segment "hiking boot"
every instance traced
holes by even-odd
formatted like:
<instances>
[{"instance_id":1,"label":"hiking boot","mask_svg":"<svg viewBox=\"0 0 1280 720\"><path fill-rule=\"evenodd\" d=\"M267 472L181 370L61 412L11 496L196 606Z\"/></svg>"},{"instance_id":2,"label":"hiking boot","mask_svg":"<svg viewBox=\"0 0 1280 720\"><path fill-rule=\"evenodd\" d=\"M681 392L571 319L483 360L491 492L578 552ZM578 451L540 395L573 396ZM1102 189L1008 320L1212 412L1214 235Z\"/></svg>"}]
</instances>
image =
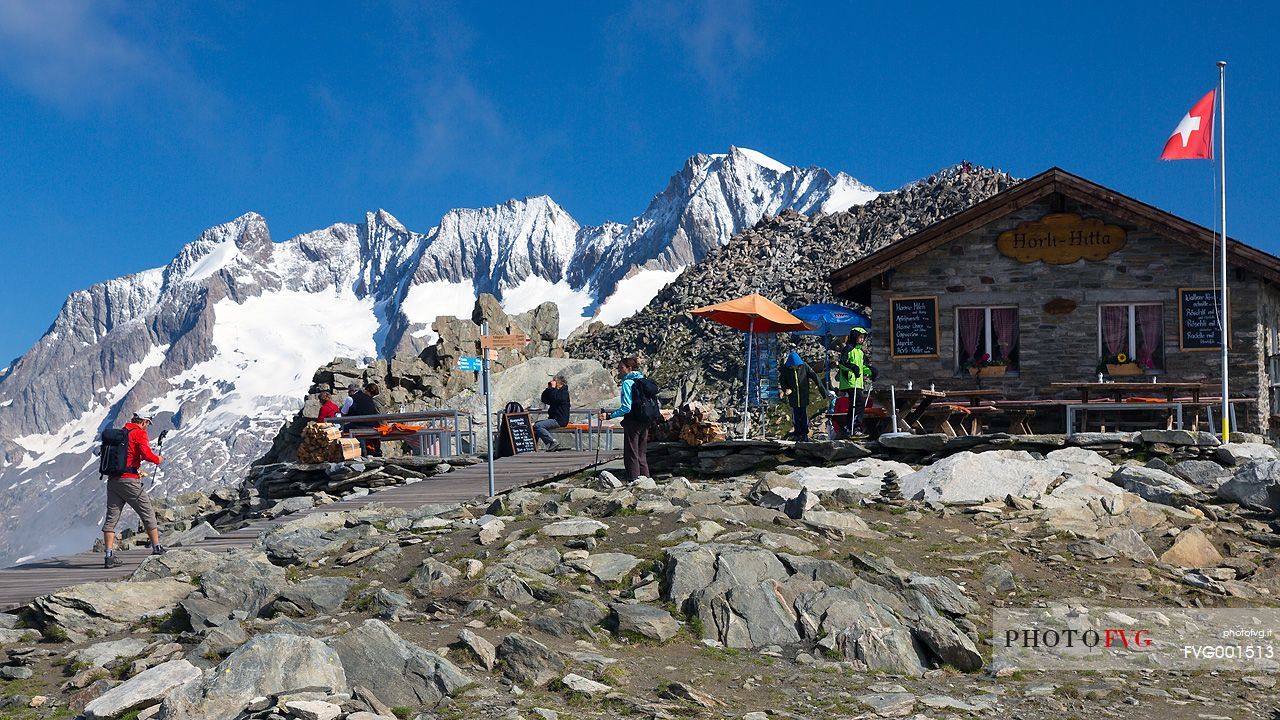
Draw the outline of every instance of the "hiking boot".
<instances>
[{"instance_id":1,"label":"hiking boot","mask_svg":"<svg viewBox=\"0 0 1280 720\"><path fill-rule=\"evenodd\" d=\"M159 544L155 544L157 545L152 546L151 555L162 555L167 553L167 548Z\"/></svg>"},{"instance_id":2,"label":"hiking boot","mask_svg":"<svg viewBox=\"0 0 1280 720\"><path fill-rule=\"evenodd\" d=\"M111 569L122 566L123 562L113 554L104 556L104 569Z\"/></svg>"},{"instance_id":3,"label":"hiking boot","mask_svg":"<svg viewBox=\"0 0 1280 720\"><path fill-rule=\"evenodd\" d=\"M545 451L552 452L557 451L562 449L562 445L557 441L553 440L552 442L546 443L544 447Z\"/></svg>"}]
</instances>

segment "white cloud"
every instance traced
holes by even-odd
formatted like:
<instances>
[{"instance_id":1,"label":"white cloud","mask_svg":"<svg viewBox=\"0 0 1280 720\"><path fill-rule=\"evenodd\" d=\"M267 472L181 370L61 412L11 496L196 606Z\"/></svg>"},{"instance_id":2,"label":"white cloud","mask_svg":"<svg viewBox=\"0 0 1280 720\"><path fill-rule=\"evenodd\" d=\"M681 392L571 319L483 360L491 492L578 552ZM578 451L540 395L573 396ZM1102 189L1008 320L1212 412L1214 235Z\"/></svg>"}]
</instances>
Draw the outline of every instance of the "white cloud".
<instances>
[{"instance_id":1,"label":"white cloud","mask_svg":"<svg viewBox=\"0 0 1280 720\"><path fill-rule=\"evenodd\" d=\"M181 54L170 51L175 37L155 29L156 19L141 15L136 6L112 0L86 2L69 0L11 1L0 1L0 73L16 86L46 101L70 108L110 104L140 90L159 91L197 101L202 93L191 75Z\"/></svg>"},{"instance_id":2,"label":"white cloud","mask_svg":"<svg viewBox=\"0 0 1280 720\"><path fill-rule=\"evenodd\" d=\"M750 0L725 0L710 2L682 2L678 0L634 0L622 24L639 32L675 43L691 69L711 91L722 94L731 91L733 75L762 52L765 46L754 7Z\"/></svg>"}]
</instances>

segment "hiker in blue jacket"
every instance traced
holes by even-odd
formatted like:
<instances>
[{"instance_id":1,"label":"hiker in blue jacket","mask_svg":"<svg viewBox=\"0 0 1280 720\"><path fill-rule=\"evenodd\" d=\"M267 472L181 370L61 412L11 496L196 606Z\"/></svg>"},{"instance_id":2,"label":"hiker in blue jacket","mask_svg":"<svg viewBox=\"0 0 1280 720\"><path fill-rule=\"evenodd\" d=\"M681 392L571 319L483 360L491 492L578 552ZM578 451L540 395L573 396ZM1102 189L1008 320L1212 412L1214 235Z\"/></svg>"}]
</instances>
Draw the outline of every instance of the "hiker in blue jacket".
<instances>
[{"instance_id":1,"label":"hiker in blue jacket","mask_svg":"<svg viewBox=\"0 0 1280 720\"><path fill-rule=\"evenodd\" d=\"M617 375L621 381L620 406L611 413L600 411L600 420L621 418L624 432L624 467L629 480L633 481L639 477L649 477L649 469L647 461L647 442L650 422L640 416L638 402L633 402L633 391L637 381L645 377L639 369L639 360L635 357L627 357L619 361L616 367Z\"/></svg>"}]
</instances>

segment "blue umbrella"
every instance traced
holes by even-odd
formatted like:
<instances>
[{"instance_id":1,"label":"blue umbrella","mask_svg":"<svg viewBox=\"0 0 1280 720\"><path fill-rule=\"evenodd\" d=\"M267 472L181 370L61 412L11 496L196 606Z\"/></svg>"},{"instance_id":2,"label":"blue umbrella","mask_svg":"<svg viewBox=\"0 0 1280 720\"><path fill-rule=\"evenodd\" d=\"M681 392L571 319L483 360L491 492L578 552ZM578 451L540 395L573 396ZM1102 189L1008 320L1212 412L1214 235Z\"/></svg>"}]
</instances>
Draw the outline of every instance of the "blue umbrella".
<instances>
[{"instance_id":1,"label":"blue umbrella","mask_svg":"<svg viewBox=\"0 0 1280 720\"><path fill-rule=\"evenodd\" d=\"M823 303L807 305L791 312L794 316L801 319L815 329L799 331L792 333L798 335L820 336L824 338L824 355L829 356L830 337L844 337L855 327L870 329L871 320L861 312L840 305ZM827 377L829 383L829 373L825 373Z\"/></svg>"},{"instance_id":2,"label":"blue umbrella","mask_svg":"<svg viewBox=\"0 0 1280 720\"><path fill-rule=\"evenodd\" d=\"M871 320L862 313L843 306L832 304L811 304L792 311L792 314L813 326L813 330L798 331L793 334L800 335L827 336L846 336L854 327L871 328Z\"/></svg>"}]
</instances>

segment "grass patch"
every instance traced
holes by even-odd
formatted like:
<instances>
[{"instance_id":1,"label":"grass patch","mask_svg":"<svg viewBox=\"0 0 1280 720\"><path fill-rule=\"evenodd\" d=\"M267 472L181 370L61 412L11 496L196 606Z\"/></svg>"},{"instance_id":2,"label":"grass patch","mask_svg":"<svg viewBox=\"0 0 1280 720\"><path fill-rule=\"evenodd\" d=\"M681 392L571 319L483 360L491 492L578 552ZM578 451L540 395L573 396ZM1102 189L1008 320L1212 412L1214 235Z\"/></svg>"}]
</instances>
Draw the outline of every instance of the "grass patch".
<instances>
[{"instance_id":1,"label":"grass patch","mask_svg":"<svg viewBox=\"0 0 1280 720\"><path fill-rule=\"evenodd\" d=\"M391 711L393 715L401 720L406 720L414 715L414 709L406 706L399 706L391 708Z\"/></svg>"},{"instance_id":2,"label":"grass patch","mask_svg":"<svg viewBox=\"0 0 1280 720\"><path fill-rule=\"evenodd\" d=\"M290 565L285 570L285 576L288 583L295 584L300 582L303 580L302 569L301 565Z\"/></svg>"}]
</instances>

